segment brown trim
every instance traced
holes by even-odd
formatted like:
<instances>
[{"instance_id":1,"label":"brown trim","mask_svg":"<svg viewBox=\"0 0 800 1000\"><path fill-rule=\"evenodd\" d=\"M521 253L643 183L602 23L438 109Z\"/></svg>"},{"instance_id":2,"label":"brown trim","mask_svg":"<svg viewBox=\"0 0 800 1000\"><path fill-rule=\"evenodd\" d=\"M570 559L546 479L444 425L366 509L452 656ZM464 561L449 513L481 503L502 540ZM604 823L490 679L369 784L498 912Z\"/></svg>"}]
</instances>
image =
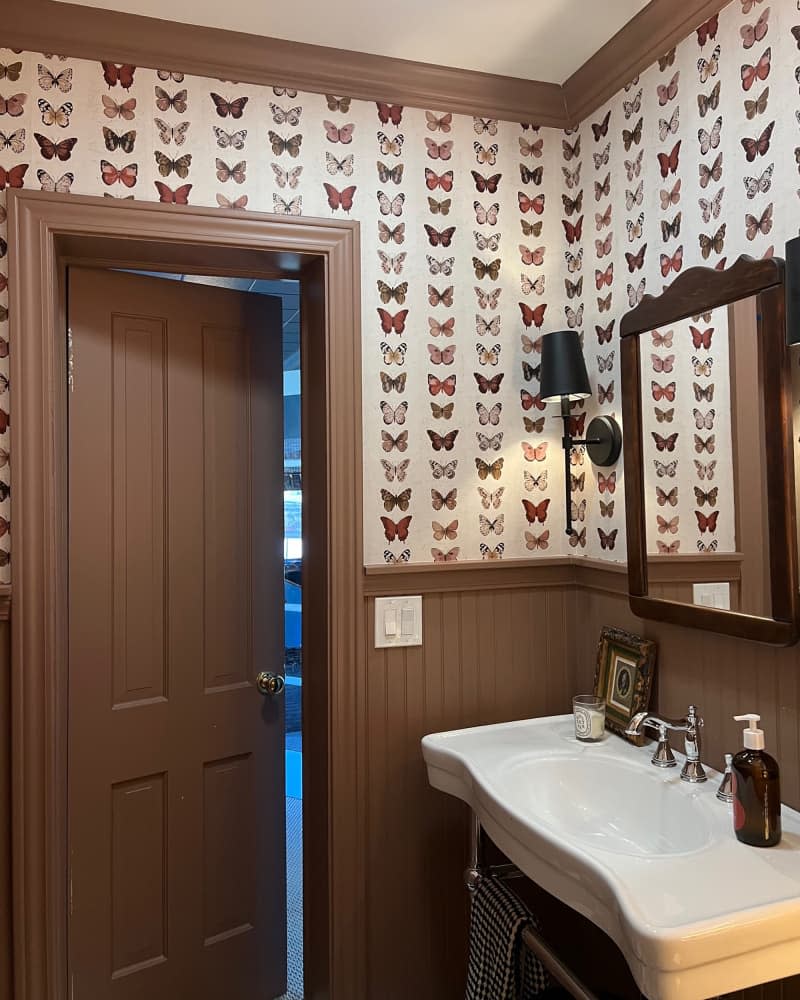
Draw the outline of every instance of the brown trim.
<instances>
[{"instance_id":1,"label":"brown trim","mask_svg":"<svg viewBox=\"0 0 800 1000\"><path fill-rule=\"evenodd\" d=\"M14 1000L61 1000L68 995L67 957L66 765L67 585L64 340L60 298L62 241L68 238L70 252L93 258L95 240L116 239L120 258L127 259L136 240L205 249L207 254L226 254L229 249L303 254L310 265L306 283L318 286L316 320L326 320L324 331L308 322L302 330L305 343L312 335L320 366L306 374L316 380L320 434L317 480L325 484L317 498L322 523L310 536L321 541L307 551L308 576L304 596L321 613L307 636L321 669L315 670L306 695L307 728L317 734L317 780L310 779L304 806L307 827L318 832L311 842L312 860L323 853L323 863L309 880L310 933L306 961L313 1000L363 998L363 802L356 764L364 736L359 730L358 683L364 672L361 506L361 432L360 387L360 253L358 225L222 211L16 191L9 197L11 332L17 346L10 364L17 390L12 442L15 458L15 597L11 660Z\"/></svg>"},{"instance_id":2,"label":"brown trim","mask_svg":"<svg viewBox=\"0 0 800 1000\"><path fill-rule=\"evenodd\" d=\"M653 0L561 85L374 55L175 22L165 32L163 20L50 0L28 0L4 26L4 45L31 51L59 50L79 58L111 60L155 68L173 66L179 53L180 70L211 79L234 80L268 86L279 84L317 93L340 93L344 87L351 97L522 121L560 128L577 124L708 17L724 7L729 0Z\"/></svg>"},{"instance_id":3,"label":"brown trim","mask_svg":"<svg viewBox=\"0 0 800 1000\"><path fill-rule=\"evenodd\" d=\"M694 29L727 5L731 0L653 0L563 83L564 98L572 124L578 124L616 94L637 75L689 35Z\"/></svg>"}]
</instances>

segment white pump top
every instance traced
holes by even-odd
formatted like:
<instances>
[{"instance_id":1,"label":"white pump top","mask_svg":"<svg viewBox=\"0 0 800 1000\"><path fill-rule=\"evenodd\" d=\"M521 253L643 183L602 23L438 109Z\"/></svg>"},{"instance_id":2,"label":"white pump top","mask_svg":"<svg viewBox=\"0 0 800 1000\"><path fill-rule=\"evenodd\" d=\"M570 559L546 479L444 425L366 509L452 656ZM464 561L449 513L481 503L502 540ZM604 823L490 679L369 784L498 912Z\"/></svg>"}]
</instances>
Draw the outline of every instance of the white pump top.
<instances>
[{"instance_id":1,"label":"white pump top","mask_svg":"<svg viewBox=\"0 0 800 1000\"><path fill-rule=\"evenodd\" d=\"M744 714L734 717L734 721L749 721L749 727L743 731L743 736L744 745L745 749L760 750L764 749L765 745L764 731L756 726L762 717L756 714Z\"/></svg>"}]
</instances>

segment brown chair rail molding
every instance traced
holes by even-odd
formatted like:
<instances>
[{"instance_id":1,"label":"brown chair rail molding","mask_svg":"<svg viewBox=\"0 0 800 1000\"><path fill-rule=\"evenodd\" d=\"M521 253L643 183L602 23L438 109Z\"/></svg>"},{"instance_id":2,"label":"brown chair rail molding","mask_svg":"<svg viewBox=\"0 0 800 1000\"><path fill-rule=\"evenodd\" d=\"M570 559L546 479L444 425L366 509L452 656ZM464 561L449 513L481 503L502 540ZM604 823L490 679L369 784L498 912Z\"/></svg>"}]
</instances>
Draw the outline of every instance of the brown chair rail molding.
<instances>
[{"instance_id":1,"label":"brown chair rail molding","mask_svg":"<svg viewBox=\"0 0 800 1000\"><path fill-rule=\"evenodd\" d=\"M800 619L791 372L792 361L786 341L785 296L785 267L782 259L755 260L743 255L729 268L694 267L683 272L660 296L647 295L620 322L623 418L626 429L624 456L630 607L641 617L779 645L793 645L800 634ZM714 373L730 382L730 401L717 385L717 417L730 418L732 443L729 456L719 449L715 455L717 478L728 459L734 491L737 545L744 549L750 544L743 532L738 508L746 503L758 504L756 539L765 536L751 565L757 586L743 577L753 604L745 603L740 610L722 610L654 595L647 535L644 442L641 335L723 307L727 310L718 319L705 315L713 327L724 326L715 336L727 338L728 368ZM738 437L746 432L753 438L740 461ZM747 482L737 490L740 466L748 466ZM749 352L745 367L734 360L741 352ZM742 306L743 323L727 307ZM696 376L704 363L693 357ZM697 510L698 529L706 515ZM743 366L747 382L741 384ZM695 451L701 452L695 434Z\"/></svg>"},{"instance_id":2,"label":"brown chair rail molding","mask_svg":"<svg viewBox=\"0 0 800 1000\"><path fill-rule=\"evenodd\" d=\"M75 57L110 60L157 68L179 64L182 71L210 78L234 79L255 84L290 86L313 92L338 94L344 86L351 97L529 122L560 128L576 125L703 21L724 7L730 0L652 0L562 85L440 66L181 23L171 23L167 33L164 20L50 0L27 0L3 26L3 45L34 51L59 51Z\"/></svg>"}]
</instances>

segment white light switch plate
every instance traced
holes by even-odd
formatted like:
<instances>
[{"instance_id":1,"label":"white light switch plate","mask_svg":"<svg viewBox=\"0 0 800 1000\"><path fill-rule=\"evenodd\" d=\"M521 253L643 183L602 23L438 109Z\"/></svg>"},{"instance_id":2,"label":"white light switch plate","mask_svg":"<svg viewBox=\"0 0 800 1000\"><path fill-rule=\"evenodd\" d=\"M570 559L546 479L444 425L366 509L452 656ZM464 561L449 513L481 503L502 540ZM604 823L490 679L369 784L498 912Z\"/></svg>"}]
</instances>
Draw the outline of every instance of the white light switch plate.
<instances>
[{"instance_id":1,"label":"white light switch plate","mask_svg":"<svg viewBox=\"0 0 800 1000\"><path fill-rule=\"evenodd\" d=\"M422 644L422 596L409 596L405 597L375 598L375 648L418 646Z\"/></svg>"},{"instance_id":2,"label":"white light switch plate","mask_svg":"<svg viewBox=\"0 0 800 1000\"><path fill-rule=\"evenodd\" d=\"M701 583L693 585L693 601L696 605L728 610L730 609L730 586L728 582L716 582L714 583Z\"/></svg>"}]
</instances>

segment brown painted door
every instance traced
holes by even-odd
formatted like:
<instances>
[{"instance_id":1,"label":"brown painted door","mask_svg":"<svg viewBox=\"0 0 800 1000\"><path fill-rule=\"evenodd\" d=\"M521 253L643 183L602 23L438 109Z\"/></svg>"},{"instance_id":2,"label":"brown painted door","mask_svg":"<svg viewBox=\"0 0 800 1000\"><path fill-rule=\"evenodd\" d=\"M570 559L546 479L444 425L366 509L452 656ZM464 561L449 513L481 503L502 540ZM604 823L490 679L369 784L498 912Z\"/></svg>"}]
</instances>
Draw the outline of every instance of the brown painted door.
<instances>
[{"instance_id":1,"label":"brown painted door","mask_svg":"<svg viewBox=\"0 0 800 1000\"><path fill-rule=\"evenodd\" d=\"M73 389L69 396L70 563L69 792L70 892L69 949L73 1000L267 1000L285 992L286 970L283 698L264 698L253 683L260 669L283 674L282 577L282 357L280 300L211 287L99 270L70 270L69 317L73 343Z\"/></svg>"}]
</instances>

